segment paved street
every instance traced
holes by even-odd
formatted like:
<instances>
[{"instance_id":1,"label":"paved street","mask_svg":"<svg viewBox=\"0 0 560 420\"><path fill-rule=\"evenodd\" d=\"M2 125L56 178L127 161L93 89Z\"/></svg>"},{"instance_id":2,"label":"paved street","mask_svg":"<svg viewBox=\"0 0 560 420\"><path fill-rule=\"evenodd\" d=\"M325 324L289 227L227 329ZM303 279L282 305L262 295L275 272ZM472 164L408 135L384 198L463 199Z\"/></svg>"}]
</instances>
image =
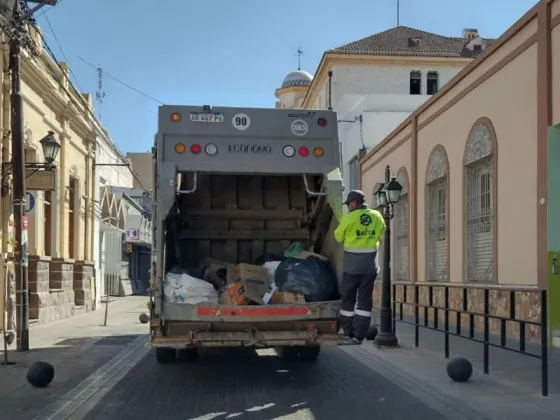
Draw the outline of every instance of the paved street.
<instances>
[{"instance_id":1,"label":"paved street","mask_svg":"<svg viewBox=\"0 0 560 420\"><path fill-rule=\"evenodd\" d=\"M90 402L84 412L89 411L86 416L77 415L72 419L83 418L88 420L111 419L127 420L138 419L167 419L171 420L228 418L251 419L373 419L404 419L414 412L417 419L433 420L445 418L370 369L364 369L362 364L335 348L326 350L317 365L281 361L272 350L214 350L205 352L201 360L194 363L184 362L173 365L158 365L150 352L106 395Z\"/></svg>"},{"instance_id":2,"label":"paved street","mask_svg":"<svg viewBox=\"0 0 560 420\"><path fill-rule=\"evenodd\" d=\"M324 349L317 364L280 360L273 350L236 349L232 350L217 349L205 350L197 362L180 361L171 365L157 365L153 352L146 347L146 326L138 323L138 313L145 308L145 298L128 297L111 303L109 327L100 327L104 313L100 311L45 326L32 327L33 350L26 354L10 353L16 365L0 368L0 397L1 417L13 420L143 420L274 419L337 419L430 420L447 419L458 420L515 419L534 414L541 420L557 418L551 411L558 405L557 390L554 386L548 399L537 397L534 385L529 392L524 378L513 388L510 379L498 372L488 377L477 372L469 384L453 384L445 375L445 361L435 359L428 349L412 349L406 344L411 334L400 328L403 348L396 350L377 350L369 342L360 347ZM48 360L56 367L56 378L48 389L34 389L25 382L25 370L33 360Z\"/></svg>"}]
</instances>

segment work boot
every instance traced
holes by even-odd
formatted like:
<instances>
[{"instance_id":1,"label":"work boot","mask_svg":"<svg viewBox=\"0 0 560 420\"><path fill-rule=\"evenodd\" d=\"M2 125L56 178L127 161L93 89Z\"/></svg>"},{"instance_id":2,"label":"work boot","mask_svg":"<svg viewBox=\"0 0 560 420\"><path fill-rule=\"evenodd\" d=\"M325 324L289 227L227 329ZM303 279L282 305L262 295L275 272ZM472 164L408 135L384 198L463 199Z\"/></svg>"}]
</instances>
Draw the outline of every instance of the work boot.
<instances>
[{"instance_id":1,"label":"work boot","mask_svg":"<svg viewBox=\"0 0 560 420\"><path fill-rule=\"evenodd\" d=\"M353 345L354 343L352 337L346 336L338 343L338 344L342 346L347 345Z\"/></svg>"}]
</instances>

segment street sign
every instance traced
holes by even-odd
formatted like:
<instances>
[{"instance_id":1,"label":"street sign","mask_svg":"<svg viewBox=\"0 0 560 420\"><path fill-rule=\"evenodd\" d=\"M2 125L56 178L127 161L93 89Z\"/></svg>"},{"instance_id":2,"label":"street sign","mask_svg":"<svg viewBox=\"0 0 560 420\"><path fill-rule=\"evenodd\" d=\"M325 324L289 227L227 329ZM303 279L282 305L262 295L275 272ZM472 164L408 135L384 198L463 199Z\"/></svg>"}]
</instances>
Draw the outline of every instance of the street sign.
<instances>
[{"instance_id":1,"label":"street sign","mask_svg":"<svg viewBox=\"0 0 560 420\"><path fill-rule=\"evenodd\" d=\"M139 240L139 229L133 228L129 228L126 234L127 240L132 241Z\"/></svg>"},{"instance_id":2,"label":"street sign","mask_svg":"<svg viewBox=\"0 0 560 420\"><path fill-rule=\"evenodd\" d=\"M27 190L26 199L26 214L32 214L36 206L36 194L32 192L28 191Z\"/></svg>"},{"instance_id":3,"label":"street sign","mask_svg":"<svg viewBox=\"0 0 560 420\"><path fill-rule=\"evenodd\" d=\"M42 170L30 169L26 169L26 190L52 191L56 190L56 173L54 169L46 169Z\"/></svg>"}]
</instances>

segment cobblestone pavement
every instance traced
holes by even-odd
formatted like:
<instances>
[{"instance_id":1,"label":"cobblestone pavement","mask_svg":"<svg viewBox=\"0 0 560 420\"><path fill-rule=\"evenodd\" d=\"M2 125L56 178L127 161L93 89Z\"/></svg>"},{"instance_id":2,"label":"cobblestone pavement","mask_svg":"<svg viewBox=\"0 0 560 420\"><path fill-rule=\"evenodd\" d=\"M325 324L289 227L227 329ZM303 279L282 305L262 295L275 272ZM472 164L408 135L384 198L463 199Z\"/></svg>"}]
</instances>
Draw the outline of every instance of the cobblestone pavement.
<instances>
[{"instance_id":1,"label":"cobblestone pavement","mask_svg":"<svg viewBox=\"0 0 560 420\"><path fill-rule=\"evenodd\" d=\"M104 396L93 396L70 419L99 420L105 419L126 420L180 420L195 419L199 420L220 419L313 419L338 420L343 419L362 420L380 419L387 420L436 420L450 418L433 409L337 348L324 348L317 364L280 360L272 350L232 349L208 350L203 353L201 359L195 362L179 362L169 365L158 365L153 353L149 352L123 377L108 386Z\"/></svg>"}]
</instances>

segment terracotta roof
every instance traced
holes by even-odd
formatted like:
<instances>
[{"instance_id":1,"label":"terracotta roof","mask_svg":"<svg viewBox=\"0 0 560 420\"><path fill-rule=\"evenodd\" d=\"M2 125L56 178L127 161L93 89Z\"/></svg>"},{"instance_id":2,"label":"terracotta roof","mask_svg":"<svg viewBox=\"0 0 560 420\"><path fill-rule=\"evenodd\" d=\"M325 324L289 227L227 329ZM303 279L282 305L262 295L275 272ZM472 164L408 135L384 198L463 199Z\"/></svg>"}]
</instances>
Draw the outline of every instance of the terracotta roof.
<instances>
[{"instance_id":1,"label":"terracotta roof","mask_svg":"<svg viewBox=\"0 0 560 420\"><path fill-rule=\"evenodd\" d=\"M338 47L327 51L327 53L334 54L386 55L399 56L451 57L464 58L474 58L480 55L486 47L494 41L493 39L482 39L483 43L483 48L478 50L473 50L466 48L467 44L473 40L469 38L457 37L448 37L404 26L399 26ZM420 40L416 46L412 40Z\"/></svg>"}]
</instances>

